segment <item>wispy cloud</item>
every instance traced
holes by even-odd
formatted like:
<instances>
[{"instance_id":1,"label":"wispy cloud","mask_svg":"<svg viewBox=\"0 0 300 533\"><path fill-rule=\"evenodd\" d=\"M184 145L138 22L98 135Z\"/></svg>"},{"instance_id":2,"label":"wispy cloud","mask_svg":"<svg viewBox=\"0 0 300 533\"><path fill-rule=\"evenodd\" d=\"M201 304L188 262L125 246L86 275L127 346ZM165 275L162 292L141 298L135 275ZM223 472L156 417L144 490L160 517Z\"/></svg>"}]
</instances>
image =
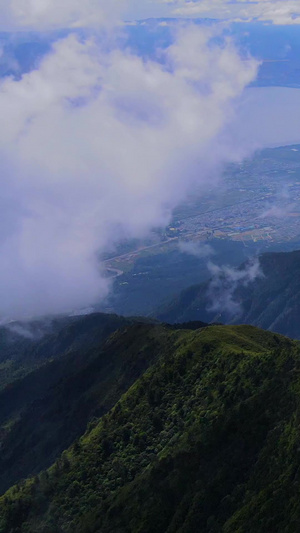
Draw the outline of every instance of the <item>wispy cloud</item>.
<instances>
[{"instance_id":1,"label":"wispy cloud","mask_svg":"<svg viewBox=\"0 0 300 533\"><path fill-rule=\"evenodd\" d=\"M253 259L246 264L243 269L238 269L227 266L218 266L209 261L208 268L212 276L207 292L207 296L209 303L207 309L209 312L218 313L225 313L231 318L237 317L243 309L240 302L236 296L236 290L241 286L246 287L255 280L263 276L259 261L258 259Z\"/></svg>"},{"instance_id":2,"label":"wispy cloud","mask_svg":"<svg viewBox=\"0 0 300 533\"><path fill-rule=\"evenodd\" d=\"M277 194L272 201L268 201L262 213L260 214L260 218L276 219L280 218L284 218L288 216L293 212L297 205L293 200L290 192L287 187L283 187Z\"/></svg>"},{"instance_id":3,"label":"wispy cloud","mask_svg":"<svg viewBox=\"0 0 300 533\"><path fill-rule=\"evenodd\" d=\"M179 244L179 250L183 253L194 256L200 259L204 258L206 259L214 255L215 251L211 245L206 243L201 242L187 241L180 241Z\"/></svg>"}]
</instances>

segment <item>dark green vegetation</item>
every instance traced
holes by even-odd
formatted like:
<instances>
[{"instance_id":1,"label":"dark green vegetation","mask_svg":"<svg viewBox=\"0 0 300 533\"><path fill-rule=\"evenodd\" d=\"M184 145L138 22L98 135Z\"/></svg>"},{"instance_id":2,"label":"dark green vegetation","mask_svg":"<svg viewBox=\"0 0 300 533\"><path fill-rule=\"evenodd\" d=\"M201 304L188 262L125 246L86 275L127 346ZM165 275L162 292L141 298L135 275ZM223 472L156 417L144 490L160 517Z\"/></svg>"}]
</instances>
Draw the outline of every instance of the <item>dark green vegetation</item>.
<instances>
[{"instance_id":1,"label":"dark green vegetation","mask_svg":"<svg viewBox=\"0 0 300 533\"><path fill-rule=\"evenodd\" d=\"M48 362L68 353L88 348L104 340L114 331L120 327L132 323L132 319L126 319L117 316L97 313L87 316L48 318L41 320L29 322L12 322L5 326L0 327L0 390L10 385L17 379L24 376Z\"/></svg>"},{"instance_id":2,"label":"dark green vegetation","mask_svg":"<svg viewBox=\"0 0 300 533\"><path fill-rule=\"evenodd\" d=\"M126 319L112 315L95 314L83 317L59 319L47 325L47 333L39 339L18 337L11 338L12 331L1 330L2 336L10 339L18 353L18 359L12 359L14 352L8 352L12 344L2 342L1 351L2 357L10 357L5 364L8 368L20 366L23 376L14 380L11 371L5 374L2 367L2 388L0 392L0 443L1 447L0 464L0 493L4 492L8 487L20 479L34 474L51 465L61 452L85 431L87 423L94 417L99 417L114 405L119 398L144 370L152 359L152 352L141 357L135 356L133 339L129 356L123 345L112 350L110 343L104 341L116 330L136 323L135 319ZM22 325L23 333L35 330L41 332L41 323ZM21 325L17 325L20 332Z\"/></svg>"},{"instance_id":3,"label":"dark green vegetation","mask_svg":"<svg viewBox=\"0 0 300 533\"><path fill-rule=\"evenodd\" d=\"M186 322L190 320L203 320L207 322L215 321L232 324L243 323L250 324L295 338L300 338L300 251L285 253L267 253L260 256L260 267L263 275L258 277L253 282L245 283L243 278L236 284L225 276L219 279L217 289L213 288L211 281L190 287L170 302L157 311L156 316L161 320L171 322ZM210 310L212 303L217 304L217 309ZM228 296L234 304L233 306L228 305ZM246 265L241 265L240 272L244 269Z\"/></svg>"},{"instance_id":4,"label":"dark green vegetation","mask_svg":"<svg viewBox=\"0 0 300 533\"><path fill-rule=\"evenodd\" d=\"M139 323L116 332L103 344L101 360L106 357L115 366L123 365L116 380L123 383L123 394L114 394L115 405L111 410L90 425L86 433L79 439L46 471L11 488L0 500L0 532L5 533L28 533L89 532L132 533L251 532L289 533L300 529L299 431L300 385L300 350L298 342L248 326L213 326L195 330L174 329L168 326ZM123 376L127 372L136 378L131 381ZM102 365L103 380L108 368ZM98 393L101 383L94 386Z\"/></svg>"}]
</instances>

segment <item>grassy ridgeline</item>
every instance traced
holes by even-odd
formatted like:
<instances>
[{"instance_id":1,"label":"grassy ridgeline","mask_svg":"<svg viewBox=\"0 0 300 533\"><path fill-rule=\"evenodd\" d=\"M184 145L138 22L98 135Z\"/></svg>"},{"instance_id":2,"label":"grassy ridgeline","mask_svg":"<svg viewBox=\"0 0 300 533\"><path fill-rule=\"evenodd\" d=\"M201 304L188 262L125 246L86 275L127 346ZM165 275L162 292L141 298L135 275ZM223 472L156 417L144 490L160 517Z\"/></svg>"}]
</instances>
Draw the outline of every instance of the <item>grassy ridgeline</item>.
<instances>
[{"instance_id":1,"label":"grassy ridgeline","mask_svg":"<svg viewBox=\"0 0 300 533\"><path fill-rule=\"evenodd\" d=\"M194 331L173 331L167 328L142 326L134 334L135 343L142 339L145 347L159 334L161 347L159 357L122 397L112 410L61 456L50 469L31 479L10 489L1 499L1 532L40 532L74 532L160 532L189 533L194 531L209 532L295 532L300 522L299 481L298 475L299 431L300 354L298 344L285 338L247 326L228 327L216 326ZM127 351L132 341L129 328L123 335L122 342ZM116 333L116 342L121 342Z\"/></svg>"}]
</instances>

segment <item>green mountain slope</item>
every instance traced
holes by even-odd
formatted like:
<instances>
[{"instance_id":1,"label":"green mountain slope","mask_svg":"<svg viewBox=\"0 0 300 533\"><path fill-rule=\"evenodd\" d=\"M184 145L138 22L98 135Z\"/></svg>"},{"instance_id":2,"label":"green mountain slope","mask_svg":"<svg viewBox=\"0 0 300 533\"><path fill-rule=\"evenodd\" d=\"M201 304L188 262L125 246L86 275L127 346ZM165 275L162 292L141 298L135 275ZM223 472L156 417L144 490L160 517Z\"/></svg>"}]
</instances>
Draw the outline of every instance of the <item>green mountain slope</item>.
<instances>
[{"instance_id":1,"label":"green mountain slope","mask_svg":"<svg viewBox=\"0 0 300 533\"><path fill-rule=\"evenodd\" d=\"M246 276L237 283L225 275L202 284L193 286L185 290L177 297L159 309L155 314L157 318L163 321L174 323L200 319L206 322L220 322L230 324L244 323L253 325L295 338L300 338L300 251L285 253L269 253L261 255L259 259L262 274L253 281L249 281ZM243 272L248 265L243 264L237 272Z\"/></svg>"},{"instance_id":2,"label":"green mountain slope","mask_svg":"<svg viewBox=\"0 0 300 533\"><path fill-rule=\"evenodd\" d=\"M152 351L153 339L160 341L157 355L150 366L119 400L111 411L64 453L49 470L9 490L0 500L0 531L4 533L29 532L50 533L67 532L154 533L221 532L295 532L300 524L299 473L299 439L300 350L297 342L248 326L213 326L198 330L173 330L164 326L141 326L130 328L117 336L117 344L127 352L132 364L139 357L144 360L143 350Z\"/></svg>"},{"instance_id":3,"label":"green mountain slope","mask_svg":"<svg viewBox=\"0 0 300 533\"><path fill-rule=\"evenodd\" d=\"M149 353L144 351L143 360L136 355L131 365L131 358L137 353L133 339L129 356L122 343L118 344L118 334L112 343L105 340L119 328L123 329L136 323L136 328L149 326L141 324L135 319L125 319L114 315L94 314L70 320L65 318L56 330L32 344L32 360L39 361L39 366L30 371L30 365L22 378L7 383L0 391L0 444L1 448L0 461L0 494L4 492L8 487L22 478L32 475L49 466L59 455L66 448L86 430L87 423L94 417L99 417L114 405L120 397L145 369L156 353L154 349ZM23 353L23 360L19 353L19 364L30 360Z\"/></svg>"},{"instance_id":4,"label":"green mountain slope","mask_svg":"<svg viewBox=\"0 0 300 533\"><path fill-rule=\"evenodd\" d=\"M110 315L102 313L95 313L87 316L61 317L48 318L26 322L13 322L0 327L0 390L6 387L47 362L75 350L86 349L105 339L114 331L120 327L132 323L133 319L125 319L116 315Z\"/></svg>"}]
</instances>

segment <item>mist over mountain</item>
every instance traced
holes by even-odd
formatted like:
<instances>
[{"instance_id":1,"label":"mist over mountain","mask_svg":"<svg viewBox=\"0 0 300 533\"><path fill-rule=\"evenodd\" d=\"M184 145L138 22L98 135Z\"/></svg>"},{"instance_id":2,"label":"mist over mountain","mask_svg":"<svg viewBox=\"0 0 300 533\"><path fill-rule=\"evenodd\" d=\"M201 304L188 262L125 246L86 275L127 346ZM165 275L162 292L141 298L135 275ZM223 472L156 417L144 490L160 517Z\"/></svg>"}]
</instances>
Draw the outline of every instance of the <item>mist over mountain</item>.
<instances>
[{"instance_id":1,"label":"mist over mountain","mask_svg":"<svg viewBox=\"0 0 300 533\"><path fill-rule=\"evenodd\" d=\"M202 250L199 257L197 246L190 243L188 248L176 245L171 250L154 255L150 254L136 259L130 271L120 273L114 280L113 287L107 298L102 301L99 305L100 310L107 312L113 312L123 315L138 315L149 316L163 303L175 297L179 291L193 285L207 280L209 276L207 265L208 258ZM215 263L220 266L228 261L231 266L237 266L248 258L256 249L255 245L245 248L243 243L213 239L204 250L211 255ZM204 246L201 242L201 251Z\"/></svg>"},{"instance_id":2,"label":"mist over mountain","mask_svg":"<svg viewBox=\"0 0 300 533\"><path fill-rule=\"evenodd\" d=\"M156 316L161 320L172 322L177 322L193 320L202 320L206 322L219 322L233 324L250 324L295 338L300 338L300 327L299 323L300 303L300 251L280 253L264 253L257 259L243 264L238 268L223 267L211 266L211 279L204 283L190 287L174 299L157 311Z\"/></svg>"}]
</instances>

